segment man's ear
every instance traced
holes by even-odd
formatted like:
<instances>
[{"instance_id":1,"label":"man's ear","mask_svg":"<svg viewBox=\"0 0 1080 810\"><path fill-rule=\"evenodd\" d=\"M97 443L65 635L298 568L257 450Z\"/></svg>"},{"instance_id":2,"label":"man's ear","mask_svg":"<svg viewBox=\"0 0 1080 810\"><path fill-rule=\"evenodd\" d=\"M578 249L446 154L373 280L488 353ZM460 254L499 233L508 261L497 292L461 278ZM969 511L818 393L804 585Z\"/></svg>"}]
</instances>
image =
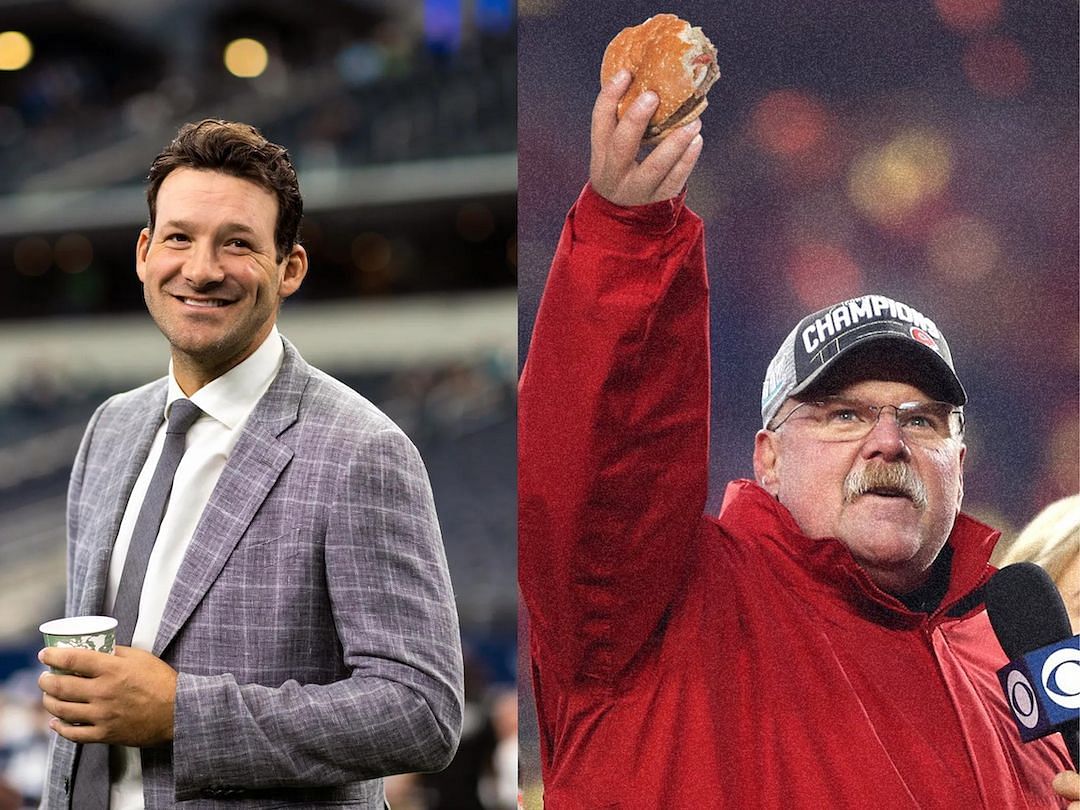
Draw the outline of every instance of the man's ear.
<instances>
[{"instance_id":1,"label":"man's ear","mask_svg":"<svg viewBox=\"0 0 1080 810\"><path fill-rule=\"evenodd\" d=\"M294 244L285 262L278 290L281 300L290 296L300 287L308 268L308 258L305 248L299 244Z\"/></svg>"},{"instance_id":2,"label":"man's ear","mask_svg":"<svg viewBox=\"0 0 1080 810\"><path fill-rule=\"evenodd\" d=\"M764 489L774 496L778 495L779 485L779 457L778 438L774 432L763 429L758 431L755 437L755 444L753 458L755 479Z\"/></svg>"},{"instance_id":3,"label":"man's ear","mask_svg":"<svg viewBox=\"0 0 1080 810\"><path fill-rule=\"evenodd\" d=\"M149 229L144 227L141 231L137 240L135 262L137 275L141 282L145 282L145 276L146 264L151 237L151 233Z\"/></svg>"}]
</instances>

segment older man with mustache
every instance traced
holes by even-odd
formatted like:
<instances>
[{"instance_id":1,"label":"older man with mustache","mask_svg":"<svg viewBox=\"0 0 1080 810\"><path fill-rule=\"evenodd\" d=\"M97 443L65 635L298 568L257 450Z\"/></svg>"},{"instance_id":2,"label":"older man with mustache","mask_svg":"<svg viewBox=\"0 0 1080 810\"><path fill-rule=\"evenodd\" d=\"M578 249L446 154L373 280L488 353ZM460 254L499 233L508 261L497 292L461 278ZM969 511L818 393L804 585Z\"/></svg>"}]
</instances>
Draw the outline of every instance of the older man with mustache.
<instances>
[{"instance_id":1,"label":"older man with mustache","mask_svg":"<svg viewBox=\"0 0 1080 810\"><path fill-rule=\"evenodd\" d=\"M1021 745L994 673L1006 661L980 599L997 533L962 513L965 393L938 325L913 307L883 295L861 295L807 316L788 334L766 372L753 457L755 479L730 482L719 515L701 515L706 501L709 398L709 307L701 220L684 205L685 183L702 149L698 121L671 135L639 164L637 144L657 99L644 93L617 121L615 108L630 79L625 73L603 87L594 110L590 180L568 215L536 322L521 385L519 420L520 580L531 624L530 652L548 810L567 808L1019 808L1060 806L1050 783L1070 762L1057 739Z\"/></svg>"}]
</instances>

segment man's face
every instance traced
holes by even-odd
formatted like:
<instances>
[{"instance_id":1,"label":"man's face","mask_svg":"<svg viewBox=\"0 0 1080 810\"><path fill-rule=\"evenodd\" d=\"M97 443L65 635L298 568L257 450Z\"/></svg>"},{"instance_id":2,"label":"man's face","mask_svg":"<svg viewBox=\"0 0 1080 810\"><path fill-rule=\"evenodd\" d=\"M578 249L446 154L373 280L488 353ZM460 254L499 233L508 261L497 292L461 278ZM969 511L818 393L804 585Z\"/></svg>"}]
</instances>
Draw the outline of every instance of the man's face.
<instances>
[{"instance_id":1,"label":"man's face","mask_svg":"<svg viewBox=\"0 0 1080 810\"><path fill-rule=\"evenodd\" d=\"M894 593L904 593L922 584L952 528L963 494L962 465L965 449L960 439L945 439L933 447L906 441L889 407L864 439L832 443L811 437L805 423L793 418L776 431L762 430L757 434L754 459L758 481L788 509L807 537L835 537L845 544L859 563L881 588ZM872 492L845 497L845 478L887 464L905 466L925 486L925 505L910 498ZM849 384L832 393L880 405L930 400L922 390L906 382L865 380ZM777 423L798 403L790 399L779 411Z\"/></svg>"},{"instance_id":2,"label":"man's face","mask_svg":"<svg viewBox=\"0 0 1080 810\"><path fill-rule=\"evenodd\" d=\"M231 368L251 354L265 338L275 322L280 301L295 292L307 271L306 251L298 244L280 262L276 261L274 237L278 206L275 195L251 181L214 171L179 168L167 175L158 192L154 232L143 228L137 244L136 266L150 314L171 344L176 378L188 394Z\"/></svg>"}]
</instances>

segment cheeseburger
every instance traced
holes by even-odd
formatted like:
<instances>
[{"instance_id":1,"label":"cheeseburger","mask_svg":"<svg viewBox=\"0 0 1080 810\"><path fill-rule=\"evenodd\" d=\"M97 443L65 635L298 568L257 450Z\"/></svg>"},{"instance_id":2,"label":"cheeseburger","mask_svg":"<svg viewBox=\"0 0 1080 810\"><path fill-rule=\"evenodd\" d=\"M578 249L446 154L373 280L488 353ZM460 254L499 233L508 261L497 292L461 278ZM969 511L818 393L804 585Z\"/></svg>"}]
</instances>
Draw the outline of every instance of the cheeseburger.
<instances>
[{"instance_id":1,"label":"cheeseburger","mask_svg":"<svg viewBox=\"0 0 1080 810\"><path fill-rule=\"evenodd\" d=\"M633 74L633 80L618 106L617 114L620 119L624 109L643 92L651 90L659 96L659 103L643 136L643 144L656 143L674 129L698 118L707 105L706 93L720 75L716 61L716 49L700 29L672 14L654 15L639 25L623 29L608 45L601 66L601 83L605 84L622 68L628 69Z\"/></svg>"}]
</instances>

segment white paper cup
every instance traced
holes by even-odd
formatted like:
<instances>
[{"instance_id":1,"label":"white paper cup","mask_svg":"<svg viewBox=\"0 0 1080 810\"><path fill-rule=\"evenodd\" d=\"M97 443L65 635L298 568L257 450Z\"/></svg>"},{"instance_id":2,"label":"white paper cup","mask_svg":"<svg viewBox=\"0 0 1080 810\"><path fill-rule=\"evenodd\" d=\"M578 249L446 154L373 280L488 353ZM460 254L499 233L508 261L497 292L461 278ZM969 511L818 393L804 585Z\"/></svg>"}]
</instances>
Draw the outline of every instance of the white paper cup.
<instances>
[{"instance_id":1,"label":"white paper cup","mask_svg":"<svg viewBox=\"0 0 1080 810\"><path fill-rule=\"evenodd\" d=\"M113 655L117 622L115 618L103 616L78 616L52 620L41 624L39 629L43 636L46 646L60 648L69 647L88 649L106 653ZM51 668L53 672L61 674L70 674L63 670Z\"/></svg>"}]
</instances>

